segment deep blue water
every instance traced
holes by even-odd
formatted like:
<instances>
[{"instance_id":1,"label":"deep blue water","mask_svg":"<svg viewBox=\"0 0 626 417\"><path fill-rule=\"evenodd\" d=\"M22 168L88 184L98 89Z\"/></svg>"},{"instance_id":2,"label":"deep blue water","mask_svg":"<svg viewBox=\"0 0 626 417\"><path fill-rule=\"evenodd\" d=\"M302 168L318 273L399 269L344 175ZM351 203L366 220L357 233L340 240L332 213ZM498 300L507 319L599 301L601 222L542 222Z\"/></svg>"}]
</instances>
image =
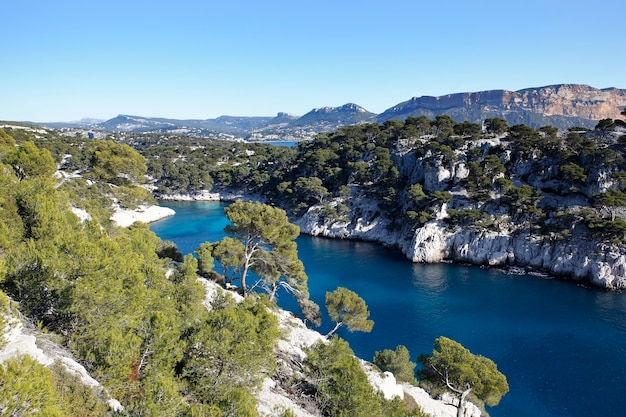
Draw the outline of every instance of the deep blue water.
<instances>
[{"instance_id":1,"label":"deep blue water","mask_svg":"<svg viewBox=\"0 0 626 417\"><path fill-rule=\"evenodd\" d=\"M492 417L613 416L626 415L621 403L626 394L626 294L581 287L573 282L525 275L509 275L497 270L454 264L423 265L410 263L401 255L376 244L302 236L297 240L299 253L308 274L311 296L323 309L325 292L342 285L356 292L368 303L375 324L372 333L339 331L339 335L347 340L357 355L371 361L375 352L402 344L408 347L414 361L419 354L432 352L434 339L442 335L456 340L473 352L491 358L507 377L511 389L498 406L488 409ZM151 228L162 238L174 241L183 253L192 253L202 242L219 240L224 236L223 228L227 223L222 204L210 202L172 203L162 203L177 211L175 216L153 224ZM282 295L278 303L290 309L295 305L287 295ZM325 334L332 326L327 318L319 330Z\"/></svg>"}]
</instances>

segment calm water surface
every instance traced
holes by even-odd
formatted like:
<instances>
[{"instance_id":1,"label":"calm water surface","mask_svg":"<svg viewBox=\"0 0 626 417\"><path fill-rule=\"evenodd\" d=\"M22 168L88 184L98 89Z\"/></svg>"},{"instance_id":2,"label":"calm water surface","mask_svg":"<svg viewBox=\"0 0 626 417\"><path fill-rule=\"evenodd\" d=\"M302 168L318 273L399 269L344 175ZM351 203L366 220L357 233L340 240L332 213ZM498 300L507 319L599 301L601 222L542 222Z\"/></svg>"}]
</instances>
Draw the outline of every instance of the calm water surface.
<instances>
[{"instance_id":1,"label":"calm water surface","mask_svg":"<svg viewBox=\"0 0 626 417\"><path fill-rule=\"evenodd\" d=\"M453 264L422 265L409 263L402 255L374 244L341 240L333 240L300 236L297 249L308 273L311 298L323 307L325 293L341 285L357 292L368 304L375 324L372 333L349 332L340 328L339 335L348 341L357 355L371 361L375 352L402 344L408 347L414 360L419 354L432 352L434 339L442 335L456 340L475 353L491 358L508 378L510 390L497 407L488 409L492 417L613 416L626 415L621 403L626 394L626 294L581 287L572 282L524 275L508 275L496 270ZM223 204L211 202L162 203L176 210L177 215L150 226L161 238L174 241L183 253L192 253L202 242L221 240L227 220L223 213ZM296 304L284 293L278 303L293 310ZM324 334L333 326L326 316L320 330Z\"/></svg>"}]
</instances>

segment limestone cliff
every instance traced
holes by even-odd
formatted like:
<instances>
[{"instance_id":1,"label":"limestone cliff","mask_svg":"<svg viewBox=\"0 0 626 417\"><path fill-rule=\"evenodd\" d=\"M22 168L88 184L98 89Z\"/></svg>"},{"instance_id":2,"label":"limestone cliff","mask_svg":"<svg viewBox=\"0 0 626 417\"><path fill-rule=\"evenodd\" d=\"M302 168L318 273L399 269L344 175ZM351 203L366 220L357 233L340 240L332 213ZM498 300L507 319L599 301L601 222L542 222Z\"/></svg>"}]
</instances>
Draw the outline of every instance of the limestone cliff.
<instances>
[{"instance_id":1,"label":"limestone cliff","mask_svg":"<svg viewBox=\"0 0 626 417\"><path fill-rule=\"evenodd\" d=\"M575 126L594 127L598 120L607 118L616 119L621 118L620 112L626 105L626 90L617 88L597 89L586 85L570 84L562 84L550 86L524 89L519 91L495 90L451 94L437 97L428 96L416 97L392 107L378 116L378 122L394 119L404 120L409 116L426 116L430 118L445 114L458 121L468 120L472 122L481 123L484 119L497 117L505 119L511 125L523 123L533 127L551 125L563 129Z\"/></svg>"},{"instance_id":2,"label":"limestone cliff","mask_svg":"<svg viewBox=\"0 0 626 417\"><path fill-rule=\"evenodd\" d=\"M319 207L312 207L303 217L294 220L305 234L335 238L359 239L377 242L400 249L412 262L435 263L447 260L497 267L517 267L532 271L544 272L554 276L568 277L608 289L626 289L626 255L613 245L598 242L594 240L582 240L560 241L531 235L527 233L501 233L490 231L479 231L468 228L458 227L451 229L440 220L433 220L414 230L404 228L393 231L389 228L391 220L366 214L346 222L334 222L323 218ZM367 207L371 207L371 203L365 203L363 212L368 213Z\"/></svg>"}]
</instances>

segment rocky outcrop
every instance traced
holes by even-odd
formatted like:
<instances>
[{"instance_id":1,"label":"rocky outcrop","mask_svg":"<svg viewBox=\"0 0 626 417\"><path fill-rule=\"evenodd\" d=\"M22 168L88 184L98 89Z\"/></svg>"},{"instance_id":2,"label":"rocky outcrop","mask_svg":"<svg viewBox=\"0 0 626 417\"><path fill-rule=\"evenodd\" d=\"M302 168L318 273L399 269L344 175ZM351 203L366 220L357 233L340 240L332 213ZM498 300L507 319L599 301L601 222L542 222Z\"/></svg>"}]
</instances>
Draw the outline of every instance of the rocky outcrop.
<instances>
[{"instance_id":1,"label":"rocky outcrop","mask_svg":"<svg viewBox=\"0 0 626 417\"><path fill-rule=\"evenodd\" d=\"M351 218L335 220L324 217L321 206L313 206L302 216L290 220L301 228L301 232L309 235L336 238L356 239L374 241L396 247L400 237L397 233L390 230L391 223L376 203L365 198L356 197L344 202L351 208L352 214ZM339 202L338 201L330 203L331 207Z\"/></svg>"},{"instance_id":2,"label":"rocky outcrop","mask_svg":"<svg viewBox=\"0 0 626 417\"><path fill-rule=\"evenodd\" d=\"M290 384L290 380L297 375L301 376L303 363L307 356L305 351L318 342L327 342L326 338L318 332L308 328L302 320L289 311L277 308L271 311L277 315L281 336L275 347L277 363L276 374L265 378L261 387L256 393L258 401L257 409L261 415L268 416L282 415L288 410L293 415L299 417L313 417L321 415L319 404L298 394ZM387 399L412 397L422 410L433 416L442 417L455 417L458 413L453 401L449 398L433 399L425 390L406 383L398 383L392 373L380 371L369 362L359 359L360 364L373 388ZM210 309L211 303L218 294L228 294L237 302L242 302L244 298L235 292L226 291L214 281L198 278L205 289L205 306ZM473 403L466 403L467 417L480 417L482 413Z\"/></svg>"},{"instance_id":3,"label":"rocky outcrop","mask_svg":"<svg viewBox=\"0 0 626 417\"><path fill-rule=\"evenodd\" d=\"M429 263L450 260L481 265L504 267L511 266L546 272L552 275L570 277L577 280L586 281L603 288L616 289L626 288L626 256L618 251L613 245L601 244L593 240L557 241L522 233L511 235L484 231L480 232L467 228L458 228L449 232L444 225L436 220L427 224L415 233L410 244L401 248L408 258L415 262L425 262Z\"/></svg>"}]
</instances>

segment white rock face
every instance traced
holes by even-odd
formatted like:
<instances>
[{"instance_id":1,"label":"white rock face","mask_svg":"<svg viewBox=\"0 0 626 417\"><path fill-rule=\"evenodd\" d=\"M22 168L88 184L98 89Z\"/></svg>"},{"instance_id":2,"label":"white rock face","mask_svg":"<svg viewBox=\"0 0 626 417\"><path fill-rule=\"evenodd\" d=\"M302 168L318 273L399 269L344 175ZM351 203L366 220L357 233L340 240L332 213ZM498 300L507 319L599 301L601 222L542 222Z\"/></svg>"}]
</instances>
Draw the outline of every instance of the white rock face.
<instances>
[{"instance_id":1,"label":"white rock face","mask_svg":"<svg viewBox=\"0 0 626 417\"><path fill-rule=\"evenodd\" d=\"M405 394L411 396L419 405L423 412L433 417L457 417L457 409L452 398L446 396L441 400L432 399L427 392L421 388L404 383L403 386ZM464 417L480 417L482 413L473 403L466 403L465 412Z\"/></svg>"},{"instance_id":2,"label":"white rock face","mask_svg":"<svg viewBox=\"0 0 626 417\"><path fill-rule=\"evenodd\" d=\"M429 192L445 190L448 185L448 181L451 179L452 175L451 171L445 167L439 164L425 170L424 189L425 191Z\"/></svg>"},{"instance_id":3,"label":"white rock face","mask_svg":"<svg viewBox=\"0 0 626 417\"><path fill-rule=\"evenodd\" d=\"M14 322L9 332L4 334L7 343L1 351L0 349L0 363L15 356L22 355L28 355L44 366L49 366L54 362L53 359L46 355L36 344L36 337L32 335L24 334L23 330L23 326L21 322Z\"/></svg>"},{"instance_id":4,"label":"white rock face","mask_svg":"<svg viewBox=\"0 0 626 417\"><path fill-rule=\"evenodd\" d=\"M395 376L390 372L386 372L382 373L373 367L371 363L361 360L360 365L363 370L366 374L371 385L378 391L382 393L385 399L390 400L396 397L404 400L404 390L402 386L396 382Z\"/></svg>"},{"instance_id":5,"label":"white rock face","mask_svg":"<svg viewBox=\"0 0 626 417\"><path fill-rule=\"evenodd\" d=\"M397 243L397 234L389 231L390 222L385 217L381 215L381 209L374 203L368 200L359 198L350 199L349 203L354 207L352 211L354 216L348 221L334 222L323 218L321 212L321 206L313 206L300 218L291 219L292 222L300 227L302 233L308 234L314 236L319 236L335 238L345 238L375 241L393 245Z\"/></svg>"},{"instance_id":6,"label":"white rock face","mask_svg":"<svg viewBox=\"0 0 626 417\"><path fill-rule=\"evenodd\" d=\"M360 364L373 388L382 393L387 400L395 397L404 398L407 394L414 398L421 409L435 416L444 417L456 417L456 408L448 403L431 398L427 392L420 388L415 387L405 383L399 384L392 373L387 372L383 373L375 369L372 364L360 359ZM305 350L318 342L327 342L326 338L316 331L307 328L303 321L288 311L278 309L273 312L278 316L280 330L282 335L275 348L278 356L284 358L293 363L301 363L306 357ZM269 377L264 380L261 388L257 393L258 402L257 409L262 416L279 416L286 410L290 410L296 417L316 417L320 414L308 411L289 397L274 379ZM200 279L206 290L205 303L210 304L211 300L223 289L213 281L206 280ZM480 411L468 402L468 408L473 411L467 417L480 417ZM236 294L234 299L241 301L242 297Z\"/></svg>"},{"instance_id":7,"label":"white rock face","mask_svg":"<svg viewBox=\"0 0 626 417\"><path fill-rule=\"evenodd\" d=\"M611 289L626 289L626 257L617 247L592 240L578 239L571 241L550 240L523 233L480 231L469 228L456 228L452 231L442 220L446 215L447 208L445 203L435 219L414 230L407 228L390 228L391 222L382 215L382 211L374 203L363 198L354 198L350 202L353 215L349 221L333 222L323 218L319 206L311 207L303 217L291 220L300 227L302 233L316 236L373 241L398 248L413 262L433 263L449 260L496 267L521 267L589 282L600 287Z\"/></svg>"},{"instance_id":8,"label":"white rock face","mask_svg":"<svg viewBox=\"0 0 626 417\"><path fill-rule=\"evenodd\" d=\"M439 262L445 259L446 251L446 237L444 229L436 222L428 222L421 228L416 231L410 244L403 249L405 254L414 262L434 263Z\"/></svg>"},{"instance_id":9,"label":"white rock face","mask_svg":"<svg viewBox=\"0 0 626 417\"><path fill-rule=\"evenodd\" d=\"M84 222L92 220L92 218L90 214L84 210L76 207L71 206L70 210L80 219L80 221L84 223Z\"/></svg>"},{"instance_id":10,"label":"white rock face","mask_svg":"<svg viewBox=\"0 0 626 417\"><path fill-rule=\"evenodd\" d=\"M197 193L191 194L173 194L163 195L158 198L163 200L176 201L220 201L220 193L212 193L208 191L204 190Z\"/></svg>"},{"instance_id":11,"label":"white rock face","mask_svg":"<svg viewBox=\"0 0 626 417\"><path fill-rule=\"evenodd\" d=\"M415 262L438 262L445 259L481 265L529 267L558 276L569 276L578 280L587 280L597 286L612 289L626 288L626 256L618 251L615 247L591 241L580 241L569 243L534 238L526 234L521 234L514 236L492 232L480 232L467 229L457 229L453 232L447 231L441 223L430 222L416 231L410 244L402 248L407 257Z\"/></svg>"}]
</instances>

